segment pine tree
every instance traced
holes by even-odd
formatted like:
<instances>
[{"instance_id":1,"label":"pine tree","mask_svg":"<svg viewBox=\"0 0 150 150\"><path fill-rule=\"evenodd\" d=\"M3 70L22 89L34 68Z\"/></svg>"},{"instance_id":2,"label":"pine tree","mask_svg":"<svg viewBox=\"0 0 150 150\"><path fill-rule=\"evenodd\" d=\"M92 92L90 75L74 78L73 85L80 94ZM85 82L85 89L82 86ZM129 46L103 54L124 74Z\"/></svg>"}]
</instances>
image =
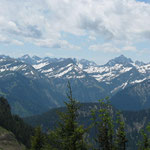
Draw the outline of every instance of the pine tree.
<instances>
[{"instance_id":1,"label":"pine tree","mask_svg":"<svg viewBox=\"0 0 150 150\"><path fill-rule=\"evenodd\" d=\"M114 126L112 117L111 112L111 105L109 103L108 98L100 100L99 101L100 105L100 109L99 109L97 113L97 111L93 111L92 113L93 119L92 119L94 122L94 127L97 131L95 132L97 132L97 136L95 140L98 145L98 149L101 150L101 149L104 150L113 150L115 148L114 141ZM98 119L97 117L98 115Z\"/></svg>"},{"instance_id":2,"label":"pine tree","mask_svg":"<svg viewBox=\"0 0 150 150\"><path fill-rule=\"evenodd\" d=\"M142 138L138 144L138 150L150 150L150 122L147 126L145 131L143 130L141 130L141 134Z\"/></svg>"},{"instance_id":3,"label":"pine tree","mask_svg":"<svg viewBox=\"0 0 150 150\"><path fill-rule=\"evenodd\" d=\"M34 136L31 137L31 150L43 150L43 148L45 144L45 137L41 130L41 127L37 127L36 129L35 127L35 132Z\"/></svg>"},{"instance_id":4,"label":"pine tree","mask_svg":"<svg viewBox=\"0 0 150 150\"><path fill-rule=\"evenodd\" d=\"M78 117L78 111L80 107L80 104L73 98L72 94L72 90L69 81L68 84L68 90L67 97L69 101L67 102L65 102L66 107L66 111L64 112L59 112L58 114L60 118L60 121L57 128L53 131L51 131L49 135L49 139L53 148L64 150L82 150L86 149L86 145L85 143L84 136L87 131L82 125L79 125L77 121Z\"/></svg>"},{"instance_id":5,"label":"pine tree","mask_svg":"<svg viewBox=\"0 0 150 150\"><path fill-rule=\"evenodd\" d=\"M117 121L116 122L118 126L116 136L116 149L119 150L126 150L126 145L127 141L125 131L125 124L121 115L120 112L118 112L117 117Z\"/></svg>"},{"instance_id":6,"label":"pine tree","mask_svg":"<svg viewBox=\"0 0 150 150\"><path fill-rule=\"evenodd\" d=\"M92 110L92 119L94 123L94 127L96 130L96 135L97 135L95 139L96 143L97 146L98 144L98 150L126 150L126 143L127 141L125 131L125 125L121 117L121 115L119 112L117 115L117 121L113 120L116 118L112 116L114 115L115 117L116 113L113 114L112 105L111 107L110 103L108 96L107 98L100 100L99 99L100 107L98 110ZM115 123L116 121L117 125Z\"/></svg>"}]
</instances>

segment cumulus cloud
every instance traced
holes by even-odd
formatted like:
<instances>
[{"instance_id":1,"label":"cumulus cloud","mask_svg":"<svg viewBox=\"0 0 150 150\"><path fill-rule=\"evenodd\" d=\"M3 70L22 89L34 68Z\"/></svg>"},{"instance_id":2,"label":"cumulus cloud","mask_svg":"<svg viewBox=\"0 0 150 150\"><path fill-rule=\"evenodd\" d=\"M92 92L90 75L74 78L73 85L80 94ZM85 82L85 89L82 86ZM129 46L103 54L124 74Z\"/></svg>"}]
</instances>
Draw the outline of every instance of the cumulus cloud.
<instances>
[{"instance_id":1,"label":"cumulus cloud","mask_svg":"<svg viewBox=\"0 0 150 150\"><path fill-rule=\"evenodd\" d=\"M87 35L91 39L95 39L92 37L100 37L104 39L110 40L129 41L137 41L145 39L150 39L150 21L149 17L150 11L150 3L139 2L135 0L43 0L25 0L0 0L0 35L4 36L4 37L13 39L19 42L17 39L21 39L21 41L29 41L36 45L48 47L59 48L69 48L73 49L78 47L61 38L61 31L73 34L78 36L83 35ZM107 43L103 48L107 50L111 47ZM89 48L95 49L99 49L98 46L92 46ZM114 51L120 51L114 47ZM7 40L2 39L1 41L7 42Z\"/></svg>"},{"instance_id":2,"label":"cumulus cloud","mask_svg":"<svg viewBox=\"0 0 150 150\"><path fill-rule=\"evenodd\" d=\"M89 36L88 37L89 41L92 40L96 40L96 37L91 35Z\"/></svg>"},{"instance_id":3,"label":"cumulus cloud","mask_svg":"<svg viewBox=\"0 0 150 150\"><path fill-rule=\"evenodd\" d=\"M18 40L13 39L5 37L0 35L0 43L5 44L12 44L19 45L23 45L23 42Z\"/></svg>"},{"instance_id":4,"label":"cumulus cloud","mask_svg":"<svg viewBox=\"0 0 150 150\"><path fill-rule=\"evenodd\" d=\"M137 51L137 48L134 46L132 46L128 45L130 46L125 46L121 49L124 51Z\"/></svg>"},{"instance_id":5,"label":"cumulus cloud","mask_svg":"<svg viewBox=\"0 0 150 150\"><path fill-rule=\"evenodd\" d=\"M117 53L121 51L122 50L114 46L110 43L105 43L103 44L91 45L89 48L90 50L97 51L109 52L113 52Z\"/></svg>"},{"instance_id":6,"label":"cumulus cloud","mask_svg":"<svg viewBox=\"0 0 150 150\"><path fill-rule=\"evenodd\" d=\"M88 48L93 51L99 51L104 52L108 53L106 52L118 53L128 51L137 51L137 48L136 47L131 45L123 46L119 48L117 48L119 47L111 43L106 43L102 44L98 44L92 45Z\"/></svg>"},{"instance_id":7,"label":"cumulus cloud","mask_svg":"<svg viewBox=\"0 0 150 150\"><path fill-rule=\"evenodd\" d=\"M38 46L50 48L55 48L60 49L58 48L65 49L76 50L80 50L80 47L78 46L73 45L68 42L64 40L58 40L54 39L56 40L50 39L36 39L32 40L33 43Z\"/></svg>"}]
</instances>

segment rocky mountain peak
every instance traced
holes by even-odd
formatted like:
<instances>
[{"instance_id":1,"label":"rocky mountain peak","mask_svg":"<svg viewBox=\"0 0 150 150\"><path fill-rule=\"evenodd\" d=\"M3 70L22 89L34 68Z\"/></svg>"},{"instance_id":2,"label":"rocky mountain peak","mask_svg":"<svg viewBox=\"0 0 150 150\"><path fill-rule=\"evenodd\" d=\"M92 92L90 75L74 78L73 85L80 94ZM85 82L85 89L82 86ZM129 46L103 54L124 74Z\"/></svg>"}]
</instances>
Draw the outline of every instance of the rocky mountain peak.
<instances>
[{"instance_id":1,"label":"rocky mountain peak","mask_svg":"<svg viewBox=\"0 0 150 150\"><path fill-rule=\"evenodd\" d=\"M81 59L80 61L79 59L79 63L80 63L85 67L94 66L94 67L98 65L93 61L90 61L85 59Z\"/></svg>"},{"instance_id":2,"label":"rocky mountain peak","mask_svg":"<svg viewBox=\"0 0 150 150\"><path fill-rule=\"evenodd\" d=\"M35 55L31 58L38 61L42 59L41 58L37 56L35 56Z\"/></svg>"},{"instance_id":3,"label":"rocky mountain peak","mask_svg":"<svg viewBox=\"0 0 150 150\"><path fill-rule=\"evenodd\" d=\"M147 65L143 62L141 61L140 61L135 61L135 64L139 66Z\"/></svg>"},{"instance_id":4,"label":"rocky mountain peak","mask_svg":"<svg viewBox=\"0 0 150 150\"><path fill-rule=\"evenodd\" d=\"M22 56L21 59L29 59L31 57L27 54L26 54Z\"/></svg>"},{"instance_id":5,"label":"rocky mountain peak","mask_svg":"<svg viewBox=\"0 0 150 150\"><path fill-rule=\"evenodd\" d=\"M24 55L21 57L17 59L28 64L34 64L35 62L36 61L32 58L31 58L28 54Z\"/></svg>"},{"instance_id":6,"label":"rocky mountain peak","mask_svg":"<svg viewBox=\"0 0 150 150\"><path fill-rule=\"evenodd\" d=\"M107 62L109 63L105 64L109 66L114 66L116 64L120 64L127 65L133 63L133 61L129 58L125 57L124 55L120 55L120 56L113 59Z\"/></svg>"}]
</instances>

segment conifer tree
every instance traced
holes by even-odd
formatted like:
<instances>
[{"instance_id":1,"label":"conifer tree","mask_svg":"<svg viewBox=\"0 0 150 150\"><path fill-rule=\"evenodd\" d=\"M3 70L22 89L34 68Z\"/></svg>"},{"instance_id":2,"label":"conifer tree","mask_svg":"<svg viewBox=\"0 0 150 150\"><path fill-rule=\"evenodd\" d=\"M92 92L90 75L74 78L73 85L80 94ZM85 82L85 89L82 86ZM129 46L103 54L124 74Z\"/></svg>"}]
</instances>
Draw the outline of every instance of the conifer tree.
<instances>
[{"instance_id":1,"label":"conifer tree","mask_svg":"<svg viewBox=\"0 0 150 150\"><path fill-rule=\"evenodd\" d=\"M98 110L93 110L92 113L92 119L94 123L94 127L96 130L96 135L97 135L95 139L96 143L97 146L98 144L98 150L126 150L126 143L127 141L125 131L125 125L122 119L121 118L121 114L119 113L118 112L116 124L115 126L115 120L114 120L112 107L110 104L108 96L107 98L100 100L99 99L100 107Z\"/></svg>"},{"instance_id":2,"label":"conifer tree","mask_svg":"<svg viewBox=\"0 0 150 150\"><path fill-rule=\"evenodd\" d=\"M143 130L141 130L141 134L142 138L138 144L138 150L150 150L150 122L147 126L145 131Z\"/></svg>"},{"instance_id":3,"label":"conifer tree","mask_svg":"<svg viewBox=\"0 0 150 150\"><path fill-rule=\"evenodd\" d=\"M100 100L99 99L100 106L100 110L99 108L98 112L94 111L92 113L94 124L94 126L97 130L97 136L95 140L98 145L98 149L101 150L114 150L115 147L114 142L114 126L112 117L111 112L111 105L109 103L108 98ZM98 115L98 119L97 117Z\"/></svg>"},{"instance_id":4,"label":"conifer tree","mask_svg":"<svg viewBox=\"0 0 150 150\"><path fill-rule=\"evenodd\" d=\"M117 121L116 121L118 128L117 127L116 140L116 149L119 150L126 150L126 144L127 142L125 130L125 124L121 116L120 112L118 112L117 115Z\"/></svg>"},{"instance_id":5,"label":"conifer tree","mask_svg":"<svg viewBox=\"0 0 150 150\"><path fill-rule=\"evenodd\" d=\"M77 120L78 118L78 111L80 107L80 104L73 98L72 94L72 90L69 81L68 84L68 91L67 96L68 100L69 101L65 102L66 107L66 111L64 112L59 112L60 121L57 128L53 131L51 131L49 135L49 139L51 143L51 147L56 148L54 149L69 150L86 150L86 146L84 138L84 136L87 131L82 125L79 125Z\"/></svg>"},{"instance_id":6,"label":"conifer tree","mask_svg":"<svg viewBox=\"0 0 150 150\"><path fill-rule=\"evenodd\" d=\"M43 148L45 144L45 137L41 130L41 127L37 127L36 129L35 127L35 132L34 136L31 137L31 150L43 150Z\"/></svg>"}]
</instances>

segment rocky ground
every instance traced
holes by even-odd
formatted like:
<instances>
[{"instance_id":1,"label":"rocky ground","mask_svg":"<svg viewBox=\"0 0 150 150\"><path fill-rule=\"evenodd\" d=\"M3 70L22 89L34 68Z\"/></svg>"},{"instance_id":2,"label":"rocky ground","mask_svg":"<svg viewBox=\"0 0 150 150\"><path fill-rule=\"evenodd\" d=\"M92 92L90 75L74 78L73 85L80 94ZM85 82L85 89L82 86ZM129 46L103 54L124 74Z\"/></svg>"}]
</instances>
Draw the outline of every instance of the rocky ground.
<instances>
[{"instance_id":1,"label":"rocky ground","mask_svg":"<svg viewBox=\"0 0 150 150\"><path fill-rule=\"evenodd\" d=\"M17 141L13 133L10 132L6 130L1 127L0 128L0 150L25 150L25 148L22 144Z\"/></svg>"}]
</instances>

